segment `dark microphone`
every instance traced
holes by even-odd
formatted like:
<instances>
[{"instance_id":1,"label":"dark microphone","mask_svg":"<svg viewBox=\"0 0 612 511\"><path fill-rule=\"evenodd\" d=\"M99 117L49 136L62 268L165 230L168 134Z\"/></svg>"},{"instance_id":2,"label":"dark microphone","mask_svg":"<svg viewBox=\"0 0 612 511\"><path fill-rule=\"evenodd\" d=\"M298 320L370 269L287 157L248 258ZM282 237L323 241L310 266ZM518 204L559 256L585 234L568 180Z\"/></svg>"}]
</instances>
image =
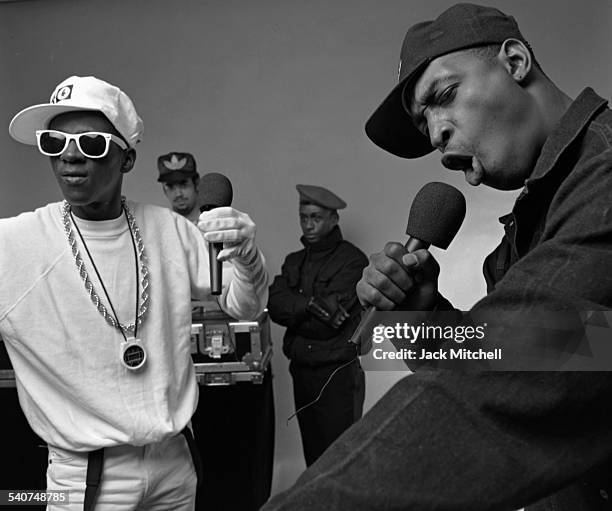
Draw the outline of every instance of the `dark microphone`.
<instances>
[{"instance_id":1,"label":"dark microphone","mask_svg":"<svg viewBox=\"0 0 612 511\"><path fill-rule=\"evenodd\" d=\"M218 207L224 207L231 206L233 195L233 189L230 180L225 176L219 173L206 173L201 179L199 183L199 192L200 212L208 211ZM222 263L216 259L223 248L223 242L217 243L209 243L209 257L210 275L211 295L220 295L222 288Z\"/></svg>"},{"instance_id":2,"label":"dark microphone","mask_svg":"<svg viewBox=\"0 0 612 511\"><path fill-rule=\"evenodd\" d=\"M422 187L416 195L411 206L406 231L409 237L405 245L408 252L412 252L421 249L427 249L431 245L444 249L447 248L457 233L464 219L466 211L466 203L463 194L453 186L439 182L430 182ZM359 344L365 325L369 323L376 310L375 306L369 306L350 340L352 343Z\"/></svg>"}]
</instances>

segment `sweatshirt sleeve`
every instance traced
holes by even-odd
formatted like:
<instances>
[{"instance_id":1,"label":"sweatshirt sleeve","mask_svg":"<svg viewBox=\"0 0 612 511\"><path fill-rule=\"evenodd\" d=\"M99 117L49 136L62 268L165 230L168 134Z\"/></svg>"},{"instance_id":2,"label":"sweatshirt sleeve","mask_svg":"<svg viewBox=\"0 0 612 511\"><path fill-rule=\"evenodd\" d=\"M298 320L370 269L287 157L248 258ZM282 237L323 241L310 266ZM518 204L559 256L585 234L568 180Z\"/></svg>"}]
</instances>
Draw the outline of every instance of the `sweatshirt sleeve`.
<instances>
[{"instance_id":1,"label":"sweatshirt sleeve","mask_svg":"<svg viewBox=\"0 0 612 511\"><path fill-rule=\"evenodd\" d=\"M257 247L257 254L247 264L228 262L223 263L222 281L223 285L222 292L218 299L220 305L224 312L236 319L243 320L254 319L264 311L268 296L268 275L265 265L265 260L261 251ZM199 229L194 225L178 215L174 215L181 242L186 258L191 281L191 288L192 298L203 300L210 299L211 293L208 244Z\"/></svg>"}]
</instances>

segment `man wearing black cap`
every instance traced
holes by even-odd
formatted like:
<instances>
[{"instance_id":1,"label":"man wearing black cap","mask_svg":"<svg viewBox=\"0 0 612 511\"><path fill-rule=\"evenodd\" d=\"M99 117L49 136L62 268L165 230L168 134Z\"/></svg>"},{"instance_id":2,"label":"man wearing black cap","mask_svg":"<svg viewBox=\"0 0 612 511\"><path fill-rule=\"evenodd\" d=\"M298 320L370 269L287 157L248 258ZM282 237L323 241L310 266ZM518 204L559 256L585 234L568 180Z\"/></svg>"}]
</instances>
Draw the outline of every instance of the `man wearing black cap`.
<instances>
[{"instance_id":1,"label":"man wearing black cap","mask_svg":"<svg viewBox=\"0 0 612 511\"><path fill-rule=\"evenodd\" d=\"M357 355L355 346L348 341L358 322L360 309L355 292L355 286L368 260L361 251L343 238L338 225L338 209L346 208L346 203L331 191L317 186L297 185L300 201L299 211L304 249L288 255L283 265L281 274L276 277L271 287L268 307L272 320L287 327L283 345L284 354L291 360L290 369L293 378L294 396L306 464L311 465L340 434L361 417L365 390L365 380Z\"/></svg>"},{"instance_id":2,"label":"man wearing black cap","mask_svg":"<svg viewBox=\"0 0 612 511\"><path fill-rule=\"evenodd\" d=\"M521 341L528 348L549 340L552 354L566 360L568 353L558 353L568 339L558 324L526 334L521 322L557 310L557 317L612 308L612 280L609 269L612 258L612 217L609 210L612 185L612 114L601 97L588 87L573 101L545 75L513 18L493 8L458 3L433 20L415 25L407 31L401 53L399 83L366 124L366 133L379 147L400 157L415 158L439 149L443 167L464 172L468 183L506 190L523 188L511 213L503 218L505 237L483 265L489 292L469 313L491 320L485 342L510 349ZM611 509L612 415L608 411L612 397L612 372L487 372L419 371L397 383L361 421L340 438L288 493L277 498L266 510L426 510L508 510L521 508L565 511ZM356 289L361 302L379 309L443 310L452 307L437 291L438 266L426 249L408 253L400 243L388 243L371 261Z\"/></svg>"},{"instance_id":3,"label":"man wearing black cap","mask_svg":"<svg viewBox=\"0 0 612 511\"><path fill-rule=\"evenodd\" d=\"M173 210L177 213L183 216L196 225L200 214L198 200L198 187L200 177L196 170L196 163L192 154L180 152L171 152L158 157L158 166L159 174L158 181L162 183L164 193L170 203Z\"/></svg>"}]
</instances>

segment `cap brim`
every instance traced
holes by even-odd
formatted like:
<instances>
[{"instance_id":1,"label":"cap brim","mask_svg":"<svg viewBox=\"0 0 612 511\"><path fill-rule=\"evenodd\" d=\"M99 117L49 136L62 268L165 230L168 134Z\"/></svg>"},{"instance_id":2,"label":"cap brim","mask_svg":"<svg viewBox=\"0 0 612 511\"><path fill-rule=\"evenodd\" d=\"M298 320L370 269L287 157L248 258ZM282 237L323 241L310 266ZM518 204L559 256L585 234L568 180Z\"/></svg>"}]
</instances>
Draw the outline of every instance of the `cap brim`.
<instances>
[{"instance_id":1,"label":"cap brim","mask_svg":"<svg viewBox=\"0 0 612 511\"><path fill-rule=\"evenodd\" d=\"M59 114L71 111L100 111L91 108L77 106L77 105L41 104L28 107L16 114L11 121L9 125L9 133L13 138L19 142L30 145L36 145L36 130L46 129L53 118Z\"/></svg>"},{"instance_id":2,"label":"cap brim","mask_svg":"<svg viewBox=\"0 0 612 511\"><path fill-rule=\"evenodd\" d=\"M422 134L415 126L411 118L405 110L402 101L402 96L404 88L410 79L415 76L421 65L412 73L401 81L391 92L372 115L366 123L365 128L366 133L370 140L383 149L397 156L404 158L417 158L433 152L434 148L430 143L429 139Z\"/></svg>"},{"instance_id":3,"label":"cap brim","mask_svg":"<svg viewBox=\"0 0 612 511\"><path fill-rule=\"evenodd\" d=\"M176 170L178 171L173 171L165 173L158 177L157 181L162 183L169 182L174 182L181 181L192 178L199 175L197 171L189 172L183 172Z\"/></svg>"}]
</instances>

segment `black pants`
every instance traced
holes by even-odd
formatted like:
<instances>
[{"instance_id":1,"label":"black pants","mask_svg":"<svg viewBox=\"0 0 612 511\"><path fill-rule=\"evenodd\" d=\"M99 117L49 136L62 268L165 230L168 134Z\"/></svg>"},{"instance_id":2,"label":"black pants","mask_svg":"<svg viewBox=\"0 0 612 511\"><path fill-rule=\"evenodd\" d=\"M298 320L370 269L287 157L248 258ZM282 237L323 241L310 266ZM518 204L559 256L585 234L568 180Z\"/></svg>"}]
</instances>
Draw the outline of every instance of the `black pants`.
<instances>
[{"instance_id":1,"label":"black pants","mask_svg":"<svg viewBox=\"0 0 612 511\"><path fill-rule=\"evenodd\" d=\"M351 363L337 371L325 388L319 400L314 404L301 411L297 415L300 429L306 466L310 466L343 432L361 417L362 413L365 394L365 376L357 358ZM291 361L290 370L293 380L294 398L296 410L316 399L331 374L343 364L339 363L316 367L296 364Z\"/></svg>"}]
</instances>

